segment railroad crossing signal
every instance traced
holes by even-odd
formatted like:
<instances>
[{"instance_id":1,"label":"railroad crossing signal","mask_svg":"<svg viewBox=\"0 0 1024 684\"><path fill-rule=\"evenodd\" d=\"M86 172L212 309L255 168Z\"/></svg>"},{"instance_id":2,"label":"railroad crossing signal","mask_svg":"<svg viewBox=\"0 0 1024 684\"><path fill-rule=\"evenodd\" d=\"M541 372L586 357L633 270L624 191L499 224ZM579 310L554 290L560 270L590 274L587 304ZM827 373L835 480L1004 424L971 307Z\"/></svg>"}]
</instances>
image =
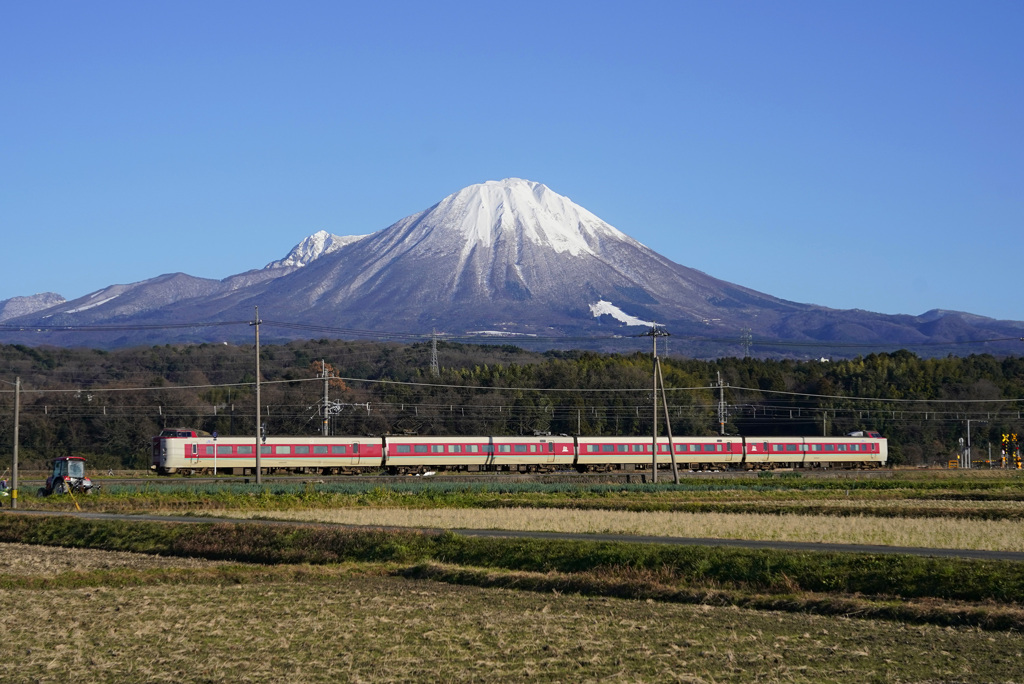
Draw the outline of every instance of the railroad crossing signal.
<instances>
[{"instance_id":1,"label":"railroad crossing signal","mask_svg":"<svg viewBox=\"0 0 1024 684\"><path fill-rule=\"evenodd\" d=\"M1020 471L1022 467L1021 448L1018 439L1017 433L1002 434L1003 452L1003 467L1006 467L1007 455L1012 456L1013 460L1013 466Z\"/></svg>"}]
</instances>

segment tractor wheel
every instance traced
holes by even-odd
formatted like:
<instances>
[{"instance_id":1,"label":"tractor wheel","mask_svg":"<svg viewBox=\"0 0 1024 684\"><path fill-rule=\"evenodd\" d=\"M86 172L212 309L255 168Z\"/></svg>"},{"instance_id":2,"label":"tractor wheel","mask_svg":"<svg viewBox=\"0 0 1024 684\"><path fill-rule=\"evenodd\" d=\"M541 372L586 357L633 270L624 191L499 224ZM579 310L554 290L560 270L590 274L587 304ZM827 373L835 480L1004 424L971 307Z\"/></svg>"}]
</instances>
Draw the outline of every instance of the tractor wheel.
<instances>
[{"instance_id":1,"label":"tractor wheel","mask_svg":"<svg viewBox=\"0 0 1024 684\"><path fill-rule=\"evenodd\" d=\"M66 483L63 481L57 481L53 486L52 493L60 495L67 493L68 489Z\"/></svg>"},{"instance_id":2,"label":"tractor wheel","mask_svg":"<svg viewBox=\"0 0 1024 684\"><path fill-rule=\"evenodd\" d=\"M46 489L42 487L40 487L37 491L37 496L39 497L43 497L47 496L48 493Z\"/></svg>"}]
</instances>

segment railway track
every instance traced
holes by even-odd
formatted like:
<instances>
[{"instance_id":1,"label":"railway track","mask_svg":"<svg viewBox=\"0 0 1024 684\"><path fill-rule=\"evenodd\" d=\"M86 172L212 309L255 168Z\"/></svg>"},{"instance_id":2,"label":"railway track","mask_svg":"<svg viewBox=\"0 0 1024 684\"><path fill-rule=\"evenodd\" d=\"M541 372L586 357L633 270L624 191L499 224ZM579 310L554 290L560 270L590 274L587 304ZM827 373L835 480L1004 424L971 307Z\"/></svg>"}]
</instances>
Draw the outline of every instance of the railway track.
<instances>
[{"instance_id":1,"label":"railway track","mask_svg":"<svg viewBox=\"0 0 1024 684\"><path fill-rule=\"evenodd\" d=\"M574 470L554 473L437 473L428 476L408 475L265 475L262 479L263 484L358 483L381 485L415 482L476 483L507 483L511 482L573 484L647 484L653 482L651 474L642 472L609 472L579 473ZM756 471L682 471L679 478L717 480L752 479L769 476L776 477L796 476L805 479L891 478L895 472L890 469L860 470ZM218 475L125 476L93 476L93 481L104 486L119 485L146 485L161 486L189 484L255 484L255 476ZM20 488L24 491L33 491L44 483L45 477L32 476L21 480ZM658 484L672 483L671 474L659 471Z\"/></svg>"}]
</instances>

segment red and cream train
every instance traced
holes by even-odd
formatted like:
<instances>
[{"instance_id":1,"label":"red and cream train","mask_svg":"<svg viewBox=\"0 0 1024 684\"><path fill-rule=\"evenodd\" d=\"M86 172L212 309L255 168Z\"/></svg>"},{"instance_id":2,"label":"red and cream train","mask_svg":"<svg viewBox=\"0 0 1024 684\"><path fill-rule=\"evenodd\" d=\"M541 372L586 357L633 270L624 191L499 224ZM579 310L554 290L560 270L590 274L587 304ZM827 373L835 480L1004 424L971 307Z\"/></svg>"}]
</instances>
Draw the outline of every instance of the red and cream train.
<instances>
[{"instance_id":1,"label":"red and cream train","mask_svg":"<svg viewBox=\"0 0 1024 684\"><path fill-rule=\"evenodd\" d=\"M260 443L260 465L263 473L286 472L337 474L384 469L392 475L447 470L478 471L495 470L528 472L562 470L632 470L651 469L653 458L651 437L635 436L502 436L268 437ZM887 461L887 440L875 431L863 431L840 437L674 437L672 443L678 467L685 469L855 468L884 466ZM252 474L256 466L256 437L221 437L191 428L169 428L153 438L151 468L161 474L219 472L237 474ZM671 465L668 437L657 438L657 461L659 469Z\"/></svg>"}]
</instances>

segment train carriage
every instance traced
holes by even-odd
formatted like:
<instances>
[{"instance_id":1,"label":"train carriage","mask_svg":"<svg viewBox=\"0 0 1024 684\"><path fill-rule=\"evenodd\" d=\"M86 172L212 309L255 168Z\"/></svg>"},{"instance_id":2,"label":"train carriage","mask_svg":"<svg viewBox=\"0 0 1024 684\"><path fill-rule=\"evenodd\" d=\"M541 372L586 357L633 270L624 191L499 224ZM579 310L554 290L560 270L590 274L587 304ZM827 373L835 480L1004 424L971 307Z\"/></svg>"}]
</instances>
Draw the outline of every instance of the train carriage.
<instances>
[{"instance_id":1,"label":"train carriage","mask_svg":"<svg viewBox=\"0 0 1024 684\"><path fill-rule=\"evenodd\" d=\"M887 441L875 433L875 435L850 435L842 437L804 437L807 464L824 467L849 467L854 464L881 466L887 462Z\"/></svg>"},{"instance_id":2,"label":"train carriage","mask_svg":"<svg viewBox=\"0 0 1024 684\"><path fill-rule=\"evenodd\" d=\"M386 438L387 452L386 464L390 472L406 472L424 469L460 469L477 471L483 469L528 470L550 470L572 466L575 458L574 438L565 436L503 437L397 436Z\"/></svg>"},{"instance_id":3,"label":"train carriage","mask_svg":"<svg viewBox=\"0 0 1024 684\"><path fill-rule=\"evenodd\" d=\"M392 436L380 438L358 436L314 437L270 437L260 442L260 463L265 472L280 471L329 474L354 473L385 468L393 474L421 473L430 470L499 470L528 472L547 471L574 467L579 470L646 469L653 463L652 438L643 436ZM863 431L839 437L748 437L726 436L673 438L672 447L678 467L687 469L856 468L884 466L888 460L887 440L877 432ZM219 472L246 475L256 468L256 442L254 437L222 437L190 428L169 428L153 439L151 468L161 474ZM667 436L657 438L657 461L660 468L672 463Z\"/></svg>"},{"instance_id":4,"label":"train carriage","mask_svg":"<svg viewBox=\"0 0 1024 684\"><path fill-rule=\"evenodd\" d=\"M596 466L612 467L625 465L646 467L651 465L654 457L652 451L653 439L649 437L634 436L626 437L581 436L577 438L578 446L577 464L581 468ZM689 464L685 467L701 468L709 465L738 464L743 460L742 437L681 437L672 439L672 449L676 455L677 465ZM672 463L668 437L659 437L657 441L658 447L657 461L660 467Z\"/></svg>"},{"instance_id":5,"label":"train carriage","mask_svg":"<svg viewBox=\"0 0 1024 684\"><path fill-rule=\"evenodd\" d=\"M804 437L748 437L745 441L744 464L767 465L774 467L794 467L804 465Z\"/></svg>"}]
</instances>

